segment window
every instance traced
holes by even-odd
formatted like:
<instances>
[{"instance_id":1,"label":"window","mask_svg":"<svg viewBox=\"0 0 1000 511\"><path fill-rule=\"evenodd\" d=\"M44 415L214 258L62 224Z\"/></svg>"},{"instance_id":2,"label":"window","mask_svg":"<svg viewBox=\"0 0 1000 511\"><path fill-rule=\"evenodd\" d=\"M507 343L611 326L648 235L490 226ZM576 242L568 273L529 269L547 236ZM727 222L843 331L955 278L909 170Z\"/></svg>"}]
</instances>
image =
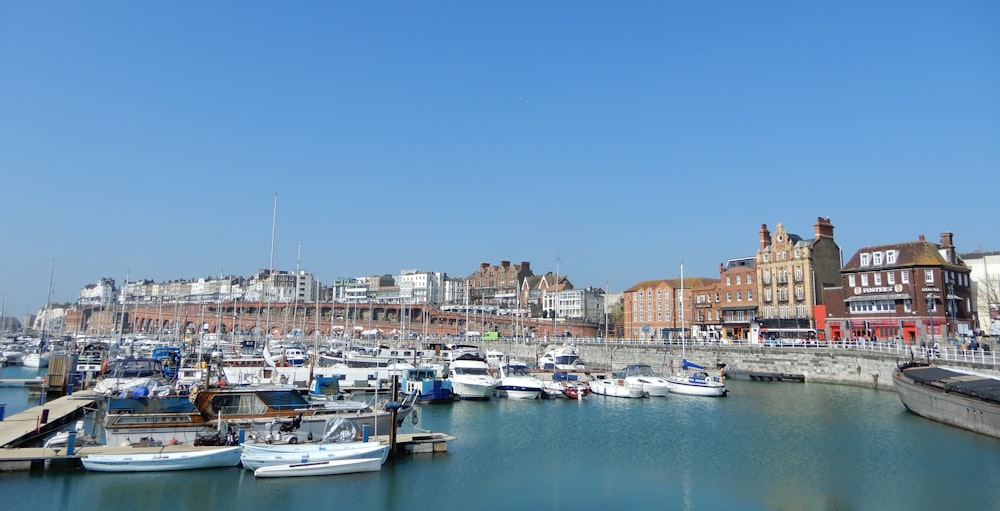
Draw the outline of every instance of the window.
<instances>
[{"instance_id":1,"label":"window","mask_svg":"<svg viewBox=\"0 0 1000 511\"><path fill-rule=\"evenodd\" d=\"M874 252L873 255L873 264L877 266L881 266L883 263L883 252Z\"/></svg>"},{"instance_id":2,"label":"window","mask_svg":"<svg viewBox=\"0 0 1000 511\"><path fill-rule=\"evenodd\" d=\"M898 252L897 250L887 250L886 253L886 264L890 264L891 265L896 263Z\"/></svg>"},{"instance_id":3,"label":"window","mask_svg":"<svg viewBox=\"0 0 1000 511\"><path fill-rule=\"evenodd\" d=\"M870 264L870 254L868 253L862 253L860 256L860 266L865 267L869 266Z\"/></svg>"},{"instance_id":4,"label":"window","mask_svg":"<svg viewBox=\"0 0 1000 511\"><path fill-rule=\"evenodd\" d=\"M726 284L727 286L731 285L731 277L727 275L726 278Z\"/></svg>"},{"instance_id":5,"label":"window","mask_svg":"<svg viewBox=\"0 0 1000 511\"><path fill-rule=\"evenodd\" d=\"M736 297L737 302L741 302L742 300L742 292L738 291L737 290Z\"/></svg>"},{"instance_id":6,"label":"window","mask_svg":"<svg viewBox=\"0 0 1000 511\"><path fill-rule=\"evenodd\" d=\"M752 301L753 299L753 291L749 290L747 292L747 301Z\"/></svg>"},{"instance_id":7,"label":"window","mask_svg":"<svg viewBox=\"0 0 1000 511\"><path fill-rule=\"evenodd\" d=\"M793 256L795 259L799 259L800 257L800 251L799 249L795 249L793 255Z\"/></svg>"},{"instance_id":8,"label":"window","mask_svg":"<svg viewBox=\"0 0 1000 511\"><path fill-rule=\"evenodd\" d=\"M848 284L851 288L852 287L856 286L856 275L854 274L849 274L848 277Z\"/></svg>"},{"instance_id":9,"label":"window","mask_svg":"<svg viewBox=\"0 0 1000 511\"><path fill-rule=\"evenodd\" d=\"M909 273L907 273L904 269L900 274L900 279L901 283L906 284L910 283L909 282Z\"/></svg>"},{"instance_id":10,"label":"window","mask_svg":"<svg viewBox=\"0 0 1000 511\"><path fill-rule=\"evenodd\" d=\"M740 275L736 275L736 281L735 279L736 285L740 285L741 283L741 277Z\"/></svg>"},{"instance_id":11,"label":"window","mask_svg":"<svg viewBox=\"0 0 1000 511\"><path fill-rule=\"evenodd\" d=\"M879 272L877 272L873 274L873 285L878 286L882 285L882 274Z\"/></svg>"},{"instance_id":12,"label":"window","mask_svg":"<svg viewBox=\"0 0 1000 511\"><path fill-rule=\"evenodd\" d=\"M860 276L861 282L861 286L866 288L869 284L868 278L868 274L861 274Z\"/></svg>"},{"instance_id":13,"label":"window","mask_svg":"<svg viewBox=\"0 0 1000 511\"><path fill-rule=\"evenodd\" d=\"M886 276L887 284L891 285L895 284L895 273L891 271L886 273Z\"/></svg>"},{"instance_id":14,"label":"window","mask_svg":"<svg viewBox=\"0 0 1000 511\"><path fill-rule=\"evenodd\" d=\"M731 302L732 300L732 293L730 292L726 292L727 302Z\"/></svg>"},{"instance_id":15,"label":"window","mask_svg":"<svg viewBox=\"0 0 1000 511\"><path fill-rule=\"evenodd\" d=\"M752 284L752 277L754 277L750 274L748 274L746 278L746 282L748 285Z\"/></svg>"},{"instance_id":16,"label":"window","mask_svg":"<svg viewBox=\"0 0 1000 511\"><path fill-rule=\"evenodd\" d=\"M928 268L924 270L925 278L925 283L929 284L933 284L935 279L934 280L934 276L933 269Z\"/></svg>"},{"instance_id":17,"label":"window","mask_svg":"<svg viewBox=\"0 0 1000 511\"><path fill-rule=\"evenodd\" d=\"M763 262L767 262L769 261L768 252L767 254L766 252L762 254L762 258Z\"/></svg>"}]
</instances>

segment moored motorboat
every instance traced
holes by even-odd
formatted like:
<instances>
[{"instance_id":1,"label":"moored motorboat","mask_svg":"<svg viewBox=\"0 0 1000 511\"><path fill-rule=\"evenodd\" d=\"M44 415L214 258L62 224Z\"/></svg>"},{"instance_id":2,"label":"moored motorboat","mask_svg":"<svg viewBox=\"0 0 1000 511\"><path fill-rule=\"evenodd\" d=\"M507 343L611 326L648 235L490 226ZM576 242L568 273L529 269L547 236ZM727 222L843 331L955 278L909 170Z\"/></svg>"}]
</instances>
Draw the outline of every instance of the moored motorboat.
<instances>
[{"instance_id":1,"label":"moored motorboat","mask_svg":"<svg viewBox=\"0 0 1000 511\"><path fill-rule=\"evenodd\" d=\"M402 369L402 385L404 394L416 393L416 402L421 403L450 403L456 399L451 381L437 376L437 369L428 367L411 368Z\"/></svg>"},{"instance_id":2,"label":"moored motorboat","mask_svg":"<svg viewBox=\"0 0 1000 511\"><path fill-rule=\"evenodd\" d=\"M569 345L564 345L548 351L538 359L538 367L544 370L573 371L583 371L585 366L575 346Z\"/></svg>"},{"instance_id":3,"label":"moored motorboat","mask_svg":"<svg viewBox=\"0 0 1000 511\"><path fill-rule=\"evenodd\" d=\"M669 392L669 382L664 378L654 373L651 367L648 364L637 363L627 365L622 371L621 376L630 383L641 386L644 391L651 397L666 397Z\"/></svg>"},{"instance_id":4,"label":"moored motorboat","mask_svg":"<svg viewBox=\"0 0 1000 511\"><path fill-rule=\"evenodd\" d=\"M589 387L591 392L598 395L628 398L642 398L647 395L640 385L627 382L624 378L610 377L606 375L596 375L589 383Z\"/></svg>"},{"instance_id":5,"label":"moored motorboat","mask_svg":"<svg viewBox=\"0 0 1000 511\"><path fill-rule=\"evenodd\" d=\"M347 459L277 465L264 466L254 470L254 478L270 478L316 476L335 475L352 473L381 471L382 463L379 458L360 458L358 459Z\"/></svg>"},{"instance_id":6,"label":"moored motorboat","mask_svg":"<svg viewBox=\"0 0 1000 511\"><path fill-rule=\"evenodd\" d=\"M81 462L86 470L101 472L146 472L183 470L228 467L236 467L240 462L241 447L236 446L208 449L163 450L153 453L93 454L82 457Z\"/></svg>"},{"instance_id":7,"label":"moored motorboat","mask_svg":"<svg viewBox=\"0 0 1000 511\"><path fill-rule=\"evenodd\" d=\"M943 368L932 364L912 361L898 365L893 374L893 379L901 402L910 411L922 417L953 426L1000 439L1000 379L990 376Z\"/></svg>"},{"instance_id":8,"label":"moored motorboat","mask_svg":"<svg viewBox=\"0 0 1000 511\"><path fill-rule=\"evenodd\" d=\"M541 397L544 387L544 383L530 374L525 363L514 360L509 360L499 365L500 377L495 388L495 392L498 397L504 397L514 399L537 399Z\"/></svg>"},{"instance_id":9,"label":"moored motorboat","mask_svg":"<svg viewBox=\"0 0 1000 511\"><path fill-rule=\"evenodd\" d=\"M452 361L449 367L449 375L455 394L461 399L490 399L496 384L495 379L490 375L487 363L482 357L469 354L465 354Z\"/></svg>"}]
</instances>

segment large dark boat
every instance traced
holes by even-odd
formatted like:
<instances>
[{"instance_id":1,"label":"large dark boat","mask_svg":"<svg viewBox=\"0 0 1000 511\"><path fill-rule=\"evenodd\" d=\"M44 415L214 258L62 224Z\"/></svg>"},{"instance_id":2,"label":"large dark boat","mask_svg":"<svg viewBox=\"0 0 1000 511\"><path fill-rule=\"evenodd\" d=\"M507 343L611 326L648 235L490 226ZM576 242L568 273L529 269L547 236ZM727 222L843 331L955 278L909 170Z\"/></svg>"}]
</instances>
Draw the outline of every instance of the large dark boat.
<instances>
[{"instance_id":1,"label":"large dark boat","mask_svg":"<svg viewBox=\"0 0 1000 511\"><path fill-rule=\"evenodd\" d=\"M892 375L900 400L907 409L920 416L946 424L1000 439L1000 379L985 375L962 372L952 369L947 369L928 363L911 361L899 365Z\"/></svg>"}]
</instances>

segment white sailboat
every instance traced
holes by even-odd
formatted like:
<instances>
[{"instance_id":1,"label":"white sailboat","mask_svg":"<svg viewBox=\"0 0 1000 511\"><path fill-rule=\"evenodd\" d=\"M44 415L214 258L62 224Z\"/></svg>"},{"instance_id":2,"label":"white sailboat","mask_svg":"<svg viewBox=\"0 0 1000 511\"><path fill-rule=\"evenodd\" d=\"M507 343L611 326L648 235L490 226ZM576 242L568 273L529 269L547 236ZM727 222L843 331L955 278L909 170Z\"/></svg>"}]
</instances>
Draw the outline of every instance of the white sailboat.
<instances>
[{"instance_id":1,"label":"white sailboat","mask_svg":"<svg viewBox=\"0 0 1000 511\"><path fill-rule=\"evenodd\" d=\"M678 298L678 311L680 315L681 323L682 357L682 364L680 372L667 378L668 391L672 393L698 396L723 397L727 395L727 390L721 377L708 374L703 366L686 360L686 337L684 329L684 276L682 263L680 269L681 292ZM688 371L692 369L696 370L694 372Z\"/></svg>"},{"instance_id":2,"label":"white sailboat","mask_svg":"<svg viewBox=\"0 0 1000 511\"><path fill-rule=\"evenodd\" d=\"M31 352L25 354L22 359L22 366L34 368L44 368L48 366L51 353L46 346L49 317L51 314L51 300L54 270L54 261L50 272L50 276L48 288L47 301L42 319L41 338L36 348Z\"/></svg>"}]
</instances>

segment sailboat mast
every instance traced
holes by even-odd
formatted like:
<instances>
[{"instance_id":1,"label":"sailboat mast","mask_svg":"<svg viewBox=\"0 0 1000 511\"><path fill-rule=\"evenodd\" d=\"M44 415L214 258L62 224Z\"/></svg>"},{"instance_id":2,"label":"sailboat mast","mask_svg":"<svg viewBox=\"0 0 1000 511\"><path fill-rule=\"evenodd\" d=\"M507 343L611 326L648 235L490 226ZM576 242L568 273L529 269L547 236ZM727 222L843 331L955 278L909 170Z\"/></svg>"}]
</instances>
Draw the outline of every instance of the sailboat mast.
<instances>
[{"instance_id":1,"label":"sailboat mast","mask_svg":"<svg viewBox=\"0 0 1000 511\"><path fill-rule=\"evenodd\" d=\"M278 194L275 192L274 199L273 213L272 220L272 228L267 283L267 285L264 289L267 295L267 307L265 323L264 341L265 347L269 340L271 325L270 326L271 314L271 305L274 283L274 276L273 276L275 244L276 216Z\"/></svg>"},{"instance_id":2,"label":"sailboat mast","mask_svg":"<svg viewBox=\"0 0 1000 511\"><path fill-rule=\"evenodd\" d=\"M47 293L47 298L45 310L42 320L41 342L44 343L46 339L46 334L48 323L48 317L50 313L51 305L51 298L53 287L54 265L54 260L53 260L50 271L50 275Z\"/></svg>"},{"instance_id":3,"label":"sailboat mast","mask_svg":"<svg viewBox=\"0 0 1000 511\"><path fill-rule=\"evenodd\" d=\"M681 293L679 299L679 311L681 323L682 351L682 359L686 357L685 348L686 344L685 323L684 282L684 267L682 262L680 266Z\"/></svg>"}]
</instances>

